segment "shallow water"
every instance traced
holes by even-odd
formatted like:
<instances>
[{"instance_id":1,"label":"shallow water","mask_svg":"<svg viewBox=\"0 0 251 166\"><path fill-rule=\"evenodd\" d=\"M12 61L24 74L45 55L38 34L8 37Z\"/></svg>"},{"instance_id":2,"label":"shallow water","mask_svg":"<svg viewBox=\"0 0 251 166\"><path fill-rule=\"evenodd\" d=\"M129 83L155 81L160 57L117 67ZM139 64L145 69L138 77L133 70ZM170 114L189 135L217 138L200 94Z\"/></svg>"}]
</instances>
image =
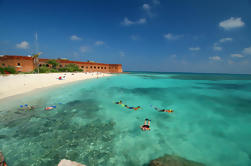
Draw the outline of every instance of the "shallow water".
<instances>
[{"instance_id":1,"label":"shallow water","mask_svg":"<svg viewBox=\"0 0 251 166\"><path fill-rule=\"evenodd\" d=\"M131 74L123 74L107 78L83 81L63 86L50 88L9 99L1 102L0 115L0 148L4 153L9 166L31 166L55 165L64 158L83 163L89 166L96 165L137 166L146 164L151 160L166 154L173 154L203 163L209 166L246 166L251 165L251 123L251 75L189 74L167 73L133 73ZM141 106L142 110L132 111L113 103L120 100L130 106ZM151 119L151 131L142 132L138 126L143 125L145 117ZM18 111L19 104L32 104L37 108L32 111ZM175 109L173 113L159 113L151 107ZM57 105L56 110L44 111L44 106Z\"/></svg>"}]
</instances>

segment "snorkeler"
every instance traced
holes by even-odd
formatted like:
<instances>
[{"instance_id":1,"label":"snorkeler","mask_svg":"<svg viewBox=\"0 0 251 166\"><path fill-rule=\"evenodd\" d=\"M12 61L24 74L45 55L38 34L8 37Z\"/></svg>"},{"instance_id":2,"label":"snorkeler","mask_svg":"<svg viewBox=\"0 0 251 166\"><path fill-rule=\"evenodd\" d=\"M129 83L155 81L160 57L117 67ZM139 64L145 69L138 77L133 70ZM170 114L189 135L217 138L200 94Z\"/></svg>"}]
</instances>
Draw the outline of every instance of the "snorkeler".
<instances>
[{"instance_id":1,"label":"snorkeler","mask_svg":"<svg viewBox=\"0 0 251 166\"><path fill-rule=\"evenodd\" d=\"M129 107L126 105L124 106L129 109L134 109L135 111L141 108L140 106L134 107Z\"/></svg>"},{"instance_id":2,"label":"snorkeler","mask_svg":"<svg viewBox=\"0 0 251 166\"><path fill-rule=\"evenodd\" d=\"M20 105L20 110L33 110L35 107L31 105L26 104L24 105Z\"/></svg>"},{"instance_id":3,"label":"snorkeler","mask_svg":"<svg viewBox=\"0 0 251 166\"><path fill-rule=\"evenodd\" d=\"M50 107L46 107L45 110L51 110L57 107L55 106L48 106Z\"/></svg>"},{"instance_id":4,"label":"snorkeler","mask_svg":"<svg viewBox=\"0 0 251 166\"><path fill-rule=\"evenodd\" d=\"M143 131L150 130L150 121L152 120L146 119L145 120L144 125L140 126L140 127Z\"/></svg>"},{"instance_id":5,"label":"snorkeler","mask_svg":"<svg viewBox=\"0 0 251 166\"><path fill-rule=\"evenodd\" d=\"M121 99L119 102L115 102L115 104L122 104L122 103Z\"/></svg>"},{"instance_id":6,"label":"snorkeler","mask_svg":"<svg viewBox=\"0 0 251 166\"><path fill-rule=\"evenodd\" d=\"M166 109L168 110L165 109L161 109L163 110L159 110L159 112L165 112L172 113L174 111L171 109Z\"/></svg>"},{"instance_id":7,"label":"snorkeler","mask_svg":"<svg viewBox=\"0 0 251 166\"><path fill-rule=\"evenodd\" d=\"M142 107L138 106L133 108L135 111L141 108Z\"/></svg>"},{"instance_id":8,"label":"snorkeler","mask_svg":"<svg viewBox=\"0 0 251 166\"><path fill-rule=\"evenodd\" d=\"M158 109L157 107L152 107L157 111L162 112L166 112L171 113L174 111L171 109ZM150 105L151 107L153 106L151 105Z\"/></svg>"},{"instance_id":9,"label":"snorkeler","mask_svg":"<svg viewBox=\"0 0 251 166\"><path fill-rule=\"evenodd\" d=\"M3 155L1 151L0 154L0 166L7 166L7 163L6 163Z\"/></svg>"}]
</instances>

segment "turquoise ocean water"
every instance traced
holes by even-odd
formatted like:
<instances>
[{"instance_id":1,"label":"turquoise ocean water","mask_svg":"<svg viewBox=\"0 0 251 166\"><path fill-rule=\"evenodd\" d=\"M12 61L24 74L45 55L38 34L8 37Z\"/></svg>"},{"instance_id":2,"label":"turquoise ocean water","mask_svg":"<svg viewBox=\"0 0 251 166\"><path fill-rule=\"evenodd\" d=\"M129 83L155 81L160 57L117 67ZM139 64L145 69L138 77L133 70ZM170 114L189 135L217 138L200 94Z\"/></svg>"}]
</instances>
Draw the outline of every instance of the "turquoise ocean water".
<instances>
[{"instance_id":1,"label":"turquoise ocean water","mask_svg":"<svg viewBox=\"0 0 251 166\"><path fill-rule=\"evenodd\" d=\"M209 166L251 166L251 75L198 74L166 73L151 73L135 72L130 74L124 74L98 79L83 81L57 87L40 90L6 100L0 101L0 148L5 155L7 162L10 166L53 166L64 158L82 163L88 166L97 165L108 166L112 165L121 166L138 166L147 164L151 160L166 154L172 154L203 163ZM130 106L141 106L142 110L132 111L113 103L120 100ZM143 124L145 118L151 119L151 131L141 131L139 126ZM37 107L32 111L18 111L19 104L31 104ZM163 113L155 111L151 106L174 109L174 113ZM45 111L44 106L57 105L56 109L49 111Z\"/></svg>"}]
</instances>

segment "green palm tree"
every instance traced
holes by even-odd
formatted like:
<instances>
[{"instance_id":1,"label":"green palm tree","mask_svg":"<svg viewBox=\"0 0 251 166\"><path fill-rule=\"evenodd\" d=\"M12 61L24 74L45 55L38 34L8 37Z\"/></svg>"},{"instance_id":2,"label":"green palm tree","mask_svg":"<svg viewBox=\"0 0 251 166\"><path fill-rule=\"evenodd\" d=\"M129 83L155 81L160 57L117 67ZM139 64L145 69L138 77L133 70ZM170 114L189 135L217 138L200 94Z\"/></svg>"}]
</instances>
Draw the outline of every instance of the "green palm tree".
<instances>
[{"instance_id":1,"label":"green palm tree","mask_svg":"<svg viewBox=\"0 0 251 166\"><path fill-rule=\"evenodd\" d=\"M36 54L33 54L33 55L32 59L33 57L33 62L35 66L35 67L37 70L39 74L39 57L38 59L39 55L43 52L40 52Z\"/></svg>"}]
</instances>

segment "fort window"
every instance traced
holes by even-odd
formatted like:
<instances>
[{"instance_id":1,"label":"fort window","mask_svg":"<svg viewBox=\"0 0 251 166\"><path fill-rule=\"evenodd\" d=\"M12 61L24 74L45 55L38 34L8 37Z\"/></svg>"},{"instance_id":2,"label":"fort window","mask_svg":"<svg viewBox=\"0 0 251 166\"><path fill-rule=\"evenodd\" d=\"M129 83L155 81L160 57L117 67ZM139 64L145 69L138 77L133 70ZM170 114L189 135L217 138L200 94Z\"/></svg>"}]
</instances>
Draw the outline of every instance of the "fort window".
<instances>
[{"instance_id":1,"label":"fort window","mask_svg":"<svg viewBox=\"0 0 251 166\"><path fill-rule=\"evenodd\" d=\"M17 63L17 66L21 66L21 64L19 63Z\"/></svg>"},{"instance_id":2,"label":"fort window","mask_svg":"<svg viewBox=\"0 0 251 166\"><path fill-rule=\"evenodd\" d=\"M84 66L81 66L81 68L84 68Z\"/></svg>"},{"instance_id":3,"label":"fort window","mask_svg":"<svg viewBox=\"0 0 251 166\"><path fill-rule=\"evenodd\" d=\"M92 68L92 66L89 67Z\"/></svg>"},{"instance_id":4,"label":"fort window","mask_svg":"<svg viewBox=\"0 0 251 166\"><path fill-rule=\"evenodd\" d=\"M2 62L2 66L5 66L4 62L3 64Z\"/></svg>"},{"instance_id":5,"label":"fort window","mask_svg":"<svg viewBox=\"0 0 251 166\"><path fill-rule=\"evenodd\" d=\"M39 64L39 67L43 66L41 65L43 64Z\"/></svg>"},{"instance_id":6,"label":"fort window","mask_svg":"<svg viewBox=\"0 0 251 166\"><path fill-rule=\"evenodd\" d=\"M46 64L46 67L49 67L49 64Z\"/></svg>"},{"instance_id":7,"label":"fort window","mask_svg":"<svg viewBox=\"0 0 251 166\"><path fill-rule=\"evenodd\" d=\"M103 68L106 69L106 67Z\"/></svg>"},{"instance_id":8,"label":"fort window","mask_svg":"<svg viewBox=\"0 0 251 166\"><path fill-rule=\"evenodd\" d=\"M100 68L103 69L103 67Z\"/></svg>"},{"instance_id":9,"label":"fort window","mask_svg":"<svg viewBox=\"0 0 251 166\"><path fill-rule=\"evenodd\" d=\"M100 69L100 67L97 68Z\"/></svg>"},{"instance_id":10,"label":"fort window","mask_svg":"<svg viewBox=\"0 0 251 166\"><path fill-rule=\"evenodd\" d=\"M96 66L93 67L96 69Z\"/></svg>"}]
</instances>

